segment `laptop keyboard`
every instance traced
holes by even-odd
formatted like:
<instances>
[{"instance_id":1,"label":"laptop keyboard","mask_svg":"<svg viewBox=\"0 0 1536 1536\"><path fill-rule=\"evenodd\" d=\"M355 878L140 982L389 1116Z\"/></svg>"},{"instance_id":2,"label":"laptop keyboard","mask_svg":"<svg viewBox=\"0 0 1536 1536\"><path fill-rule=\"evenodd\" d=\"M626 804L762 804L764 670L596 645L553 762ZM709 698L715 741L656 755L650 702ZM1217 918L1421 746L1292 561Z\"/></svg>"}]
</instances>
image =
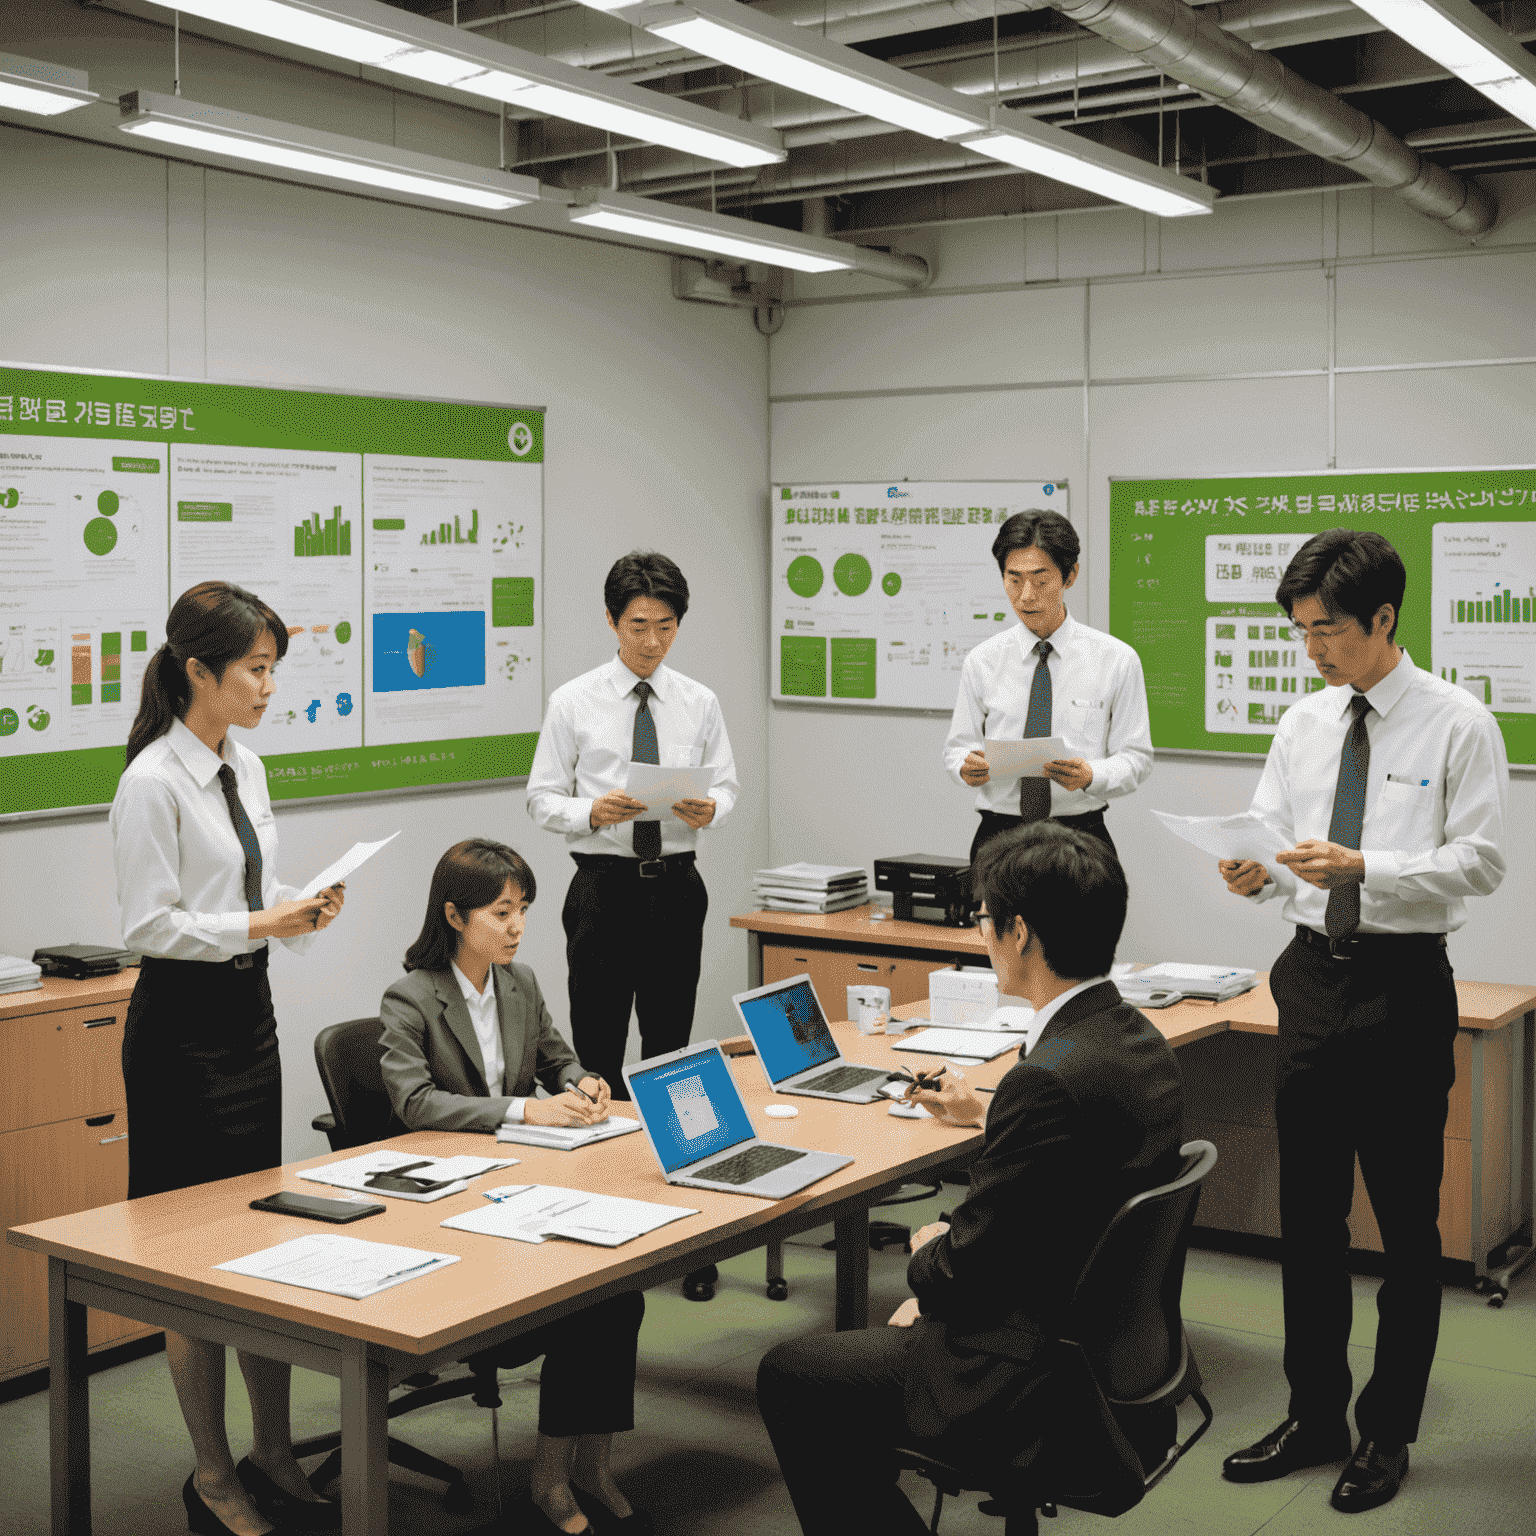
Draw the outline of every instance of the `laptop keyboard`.
<instances>
[{"instance_id":1,"label":"laptop keyboard","mask_svg":"<svg viewBox=\"0 0 1536 1536\"><path fill-rule=\"evenodd\" d=\"M851 1066L841 1066L813 1079L795 1084L796 1089L830 1093L837 1093L887 1077L888 1073L880 1070Z\"/></svg>"},{"instance_id":2,"label":"laptop keyboard","mask_svg":"<svg viewBox=\"0 0 1536 1536\"><path fill-rule=\"evenodd\" d=\"M694 1173L699 1179L736 1185L742 1185L805 1156L804 1152L784 1147L759 1145Z\"/></svg>"}]
</instances>

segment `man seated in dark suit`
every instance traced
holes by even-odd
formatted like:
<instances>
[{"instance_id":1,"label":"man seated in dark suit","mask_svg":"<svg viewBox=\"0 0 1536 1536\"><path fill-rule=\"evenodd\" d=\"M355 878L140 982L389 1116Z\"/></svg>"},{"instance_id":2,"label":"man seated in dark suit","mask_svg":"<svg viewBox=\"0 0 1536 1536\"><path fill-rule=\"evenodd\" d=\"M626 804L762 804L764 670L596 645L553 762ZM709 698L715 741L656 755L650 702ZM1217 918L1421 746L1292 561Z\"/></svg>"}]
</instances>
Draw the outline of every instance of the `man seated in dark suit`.
<instances>
[{"instance_id":1,"label":"man seated in dark suit","mask_svg":"<svg viewBox=\"0 0 1536 1536\"><path fill-rule=\"evenodd\" d=\"M1077 1276L1114 1212L1133 1194L1178 1176L1183 1128L1182 1081L1170 1047L1143 1014L1125 1004L1107 976L1126 915L1127 887L1117 857L1103 841L1051 821L1003 834L982 850L975 877L984 938L1003 993L1027 998L1036 1006L1036 1045L1005 1076L988 1104L952 1072L945 1088L912 1095L945 1125L986 1127L983 1150L971 1167L969 1192L950 1222L927 1225L915 1235L907 1277L914 1293L882 1328L805 1339L775 1346L759 1365L758 1401L805 1536L873 1530L884 1536L919 1535L926 1526L897 1486L896 1444L933 1439L968 1457L1005 1455L1017 1465L1021 1445L1042 1438L1059 1408L1044 1355L1065 1315Z\"/></svg>"}]
</instances>

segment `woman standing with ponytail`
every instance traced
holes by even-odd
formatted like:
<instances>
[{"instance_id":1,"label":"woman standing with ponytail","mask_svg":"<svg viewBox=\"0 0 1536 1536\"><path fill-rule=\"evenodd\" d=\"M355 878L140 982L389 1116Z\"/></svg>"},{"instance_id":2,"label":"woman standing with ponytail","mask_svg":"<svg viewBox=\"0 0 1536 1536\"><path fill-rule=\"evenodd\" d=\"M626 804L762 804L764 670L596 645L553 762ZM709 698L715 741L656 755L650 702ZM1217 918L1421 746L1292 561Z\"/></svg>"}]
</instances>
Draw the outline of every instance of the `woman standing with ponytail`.
<instances>
[{"instance_id":1,"label":"woman standing with ponytail","mask_svg":"<svg viewBox=\"0 0 1536 1536\"><path fill-rule=\"evenodd\" d=\"M275 690L274 669L288 647L287 629L270 607L238 586L210 580L180 596L167 619L167 641L150 661L110 817L125 945L145 956L127 1014L123 1059L130 1129L129 1200L273 1167L281 1162L281 1089L279 1055L267 973L268 939L280 939L301 953L339 912L344 896L339 886L307 900L276 880L276 829L260 757L231 739L229 726L255 727ZM291 1453L288 1364L238 1353L254 1416L252 1457L234 1466L224 1424L225 1348L219 1343L166 1333L167 1360L198 1463L183 1490L189 1528L200 1536L260 1536L281 1526L299 1530L334 1523L337 1506L314 1496Z\"/></svg>"}]
</instances>

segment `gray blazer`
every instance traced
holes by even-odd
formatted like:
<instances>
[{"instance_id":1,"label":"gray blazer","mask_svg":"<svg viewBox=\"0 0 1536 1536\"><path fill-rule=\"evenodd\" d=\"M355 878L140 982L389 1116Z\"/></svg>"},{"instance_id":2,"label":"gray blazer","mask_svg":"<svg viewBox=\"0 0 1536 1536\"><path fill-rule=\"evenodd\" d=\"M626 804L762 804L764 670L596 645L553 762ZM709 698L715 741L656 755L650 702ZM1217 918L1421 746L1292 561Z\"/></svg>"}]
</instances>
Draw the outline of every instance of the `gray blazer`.
<instances>
[{"instance_id":1,"label":"gray blazer","mask_svg":"<svg viewBox=\"0 0 1536 1536\"><path fill-rule=\"evenodd\" d=\"M531 1096L536 1080L553 1094L589 1075L555 1027L532 970L515 963L490 967L498 1004L508 1096L489 1097L482 1053L464 998L452 971L413 970L387 990L380 1006L383 1079L396 1113L411 1129L494 1131L504 1119L512 1097Z\"/></svg>"}]
</instances>

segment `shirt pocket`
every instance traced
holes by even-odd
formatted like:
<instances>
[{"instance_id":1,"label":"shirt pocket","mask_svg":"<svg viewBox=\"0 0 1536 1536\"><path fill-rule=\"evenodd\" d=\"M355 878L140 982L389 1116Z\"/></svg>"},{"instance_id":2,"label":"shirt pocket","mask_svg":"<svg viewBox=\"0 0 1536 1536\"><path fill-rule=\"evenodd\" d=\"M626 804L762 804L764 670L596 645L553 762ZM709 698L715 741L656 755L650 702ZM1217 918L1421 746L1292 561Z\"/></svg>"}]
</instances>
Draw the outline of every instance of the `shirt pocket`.
<instances>
[{"instance_id":1,"label":"shirt pocket","mask_svg":"<svg viewBox=\"0 0 1536 1536\"><path fill-rule=\"evenodd\" d=\"M1084 698L1071 698L1067 703L1064 737L1070 747L1081 754L1095 757L1104 755L1108 716L1107 700Z\"/></svg>"},{"instance_id":2,"label":"shirt pocket","mask_svg":"<svg viewBox=\"0 0 1536 1536\"><path fill-rule=\"evenodd\" d=\"M703 765L704 749L703 745L687 745L660 747L661 762L659 766L672 768L693 767Z\"/></svg>"},{"instance_id":3,"label":"shirt pocket","mask_svg":"<svg viewBox=\"0 0 1536 1536\"><path fill-rule=\"evenodd\" d=\"M1382 785L1370 831L1363 839L1364 843L1407 852L1425 851L1436 845L1437 796L1434 784L1388 781Z\"/></svg>"}]
</instances>

